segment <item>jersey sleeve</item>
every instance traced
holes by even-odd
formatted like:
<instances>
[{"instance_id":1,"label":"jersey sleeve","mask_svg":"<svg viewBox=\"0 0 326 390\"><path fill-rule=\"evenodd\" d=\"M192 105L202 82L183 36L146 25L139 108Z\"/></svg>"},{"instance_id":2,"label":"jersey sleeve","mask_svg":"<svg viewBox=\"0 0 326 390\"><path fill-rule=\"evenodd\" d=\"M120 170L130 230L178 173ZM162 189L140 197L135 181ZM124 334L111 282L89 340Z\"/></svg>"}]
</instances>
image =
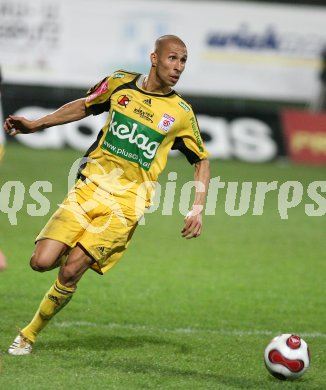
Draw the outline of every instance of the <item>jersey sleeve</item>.
<instances>
[{"instance_id":1,"label":"jersey sleeve","mask_svg":"<svg viewBox=\"0 0 326 390\"><path fill-rule=\"evenodd\" d=\"M190 164L193 164L208 157L208 153L204 145L199 128L198 124L197 119L191 108L185 115L182 129L178 133L177 137L175 139L171 150L178 150L184 154Z\"/></svg>"},{"instance_id":2,"label":"jersey sleeve","mask_svg":"<svg viewBox=\"0 0 326 390\"><path fill-rule=\"evenodd\" d=\"M94 115L98 115L104 112L109 111L110 107L110 98L112 93L116 88L118 84L117 80L120 80L116 77L117 71L111 75L106 77L100 81L95 85L87 91L87 95L85 105L88 110Z\"/></svg>"}]
</instances>

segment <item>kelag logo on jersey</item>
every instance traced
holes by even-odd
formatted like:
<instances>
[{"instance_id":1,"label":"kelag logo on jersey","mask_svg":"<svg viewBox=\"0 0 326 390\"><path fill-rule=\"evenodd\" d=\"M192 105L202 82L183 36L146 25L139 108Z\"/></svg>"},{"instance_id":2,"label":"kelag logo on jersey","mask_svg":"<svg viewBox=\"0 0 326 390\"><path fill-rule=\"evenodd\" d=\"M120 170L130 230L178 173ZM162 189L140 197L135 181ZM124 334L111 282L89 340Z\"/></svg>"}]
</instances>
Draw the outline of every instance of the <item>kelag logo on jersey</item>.
<instances>
[{"instance_id":1,"label":"kelag logo on jersey","mask_svg":"<svg viewBox=\"0 0 326 390\"><path fill-rule=\"evenodd\" d=\"M127 116L116 111L113 111L106 136L101 147L111 152L111 153L124 159L130 161L137 163L140 167L147 171L149 170L158 148L165 136L161 134L141 123Z\"/></svg>"}]
</instances>

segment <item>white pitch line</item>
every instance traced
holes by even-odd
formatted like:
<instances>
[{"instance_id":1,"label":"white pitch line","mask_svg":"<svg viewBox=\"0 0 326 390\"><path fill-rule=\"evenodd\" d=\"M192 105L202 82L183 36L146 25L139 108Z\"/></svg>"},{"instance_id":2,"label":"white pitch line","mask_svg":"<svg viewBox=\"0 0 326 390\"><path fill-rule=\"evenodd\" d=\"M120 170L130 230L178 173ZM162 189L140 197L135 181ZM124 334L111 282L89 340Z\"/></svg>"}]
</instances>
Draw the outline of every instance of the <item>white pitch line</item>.
<instances>
[{"instance_id":1,"label":"white pitch line","mask_svg":"<svg viewBox=\"0 0 326 390\"><path fill-rule=\"evenodd\" d=\"M151 332L169 333L190 334L212 334L230 336L252 336L261 335L272 336L286 332L274 332L267 330L239 330L217 329L191 328L192 327L184 328L165 328L136 324L126 324L110 323L106 324L84 321L65 321L63 322L54 322L53 326L65 328L92 327L110 329L130 330L136 332L140 331ZM299 332L301 337L314 338L326 338L326 334L319 332Z\"/></svg>"}]
</instances>

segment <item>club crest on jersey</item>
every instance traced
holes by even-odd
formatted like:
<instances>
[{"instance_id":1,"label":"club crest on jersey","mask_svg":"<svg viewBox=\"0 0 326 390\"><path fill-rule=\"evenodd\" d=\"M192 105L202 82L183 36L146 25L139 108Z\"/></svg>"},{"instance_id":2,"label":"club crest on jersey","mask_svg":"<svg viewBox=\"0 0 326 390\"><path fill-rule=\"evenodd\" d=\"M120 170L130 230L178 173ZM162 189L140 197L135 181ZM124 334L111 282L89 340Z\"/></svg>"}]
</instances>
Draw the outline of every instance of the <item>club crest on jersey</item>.
<instances>
[{"instance_id":1,"label":"club crest on jersey","mask_svg":"<svg viewBox=\"0 0 326 390\"><path fill-rule=\"evenodd\" d=\"M119 96L119 97L117 101L120 106L128 107L126 106L129 104L130 100L127 96L128 95L123 95Z\"/></svg>"},{"instance_id":2,"label":"club crest on jersey","mask_svg":"<svg viewBox=\"0 0 326 390\"><path fill-rule=\"evenodd\" d=\"M108 79L104 80L94 92L86 98L87 103L88 102L91 101L100 95L106 92L108 88Z\"/></svg>"},{"instance_id":3,"label":"club crest on jersey","mask_svg":"<svg viewBox=\"0 0 326 390\"><path fill-rule=\"evenodd\" d=\"M166 113L165 113L158 124L158 128L159 128L165 132L167 133L170 129L175 121L175 118Z\"/></svg>"}]
</instances>

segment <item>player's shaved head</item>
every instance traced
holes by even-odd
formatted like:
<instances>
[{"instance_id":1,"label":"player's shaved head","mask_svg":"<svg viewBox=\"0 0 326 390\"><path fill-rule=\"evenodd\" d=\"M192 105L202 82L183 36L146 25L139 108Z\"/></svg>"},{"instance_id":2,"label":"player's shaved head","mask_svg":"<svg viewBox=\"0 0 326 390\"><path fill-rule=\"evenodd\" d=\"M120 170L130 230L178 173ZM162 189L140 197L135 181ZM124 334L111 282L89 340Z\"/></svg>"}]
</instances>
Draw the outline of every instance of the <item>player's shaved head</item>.
<instances>
[{"instance_id":1,"label":"player's shaved head","mask_svg":"<svg viewBox=\"0 0 326 390\"><path fill-rule=\"evenodd\" d=\"M159 53L161 52L163 47L168 44L171 43L179 44L182 46L186 47L185 43L177 36L175 35L164 35L160 37L155 41L154 50L155 53Z\"/></svg>"}]
</instances>

